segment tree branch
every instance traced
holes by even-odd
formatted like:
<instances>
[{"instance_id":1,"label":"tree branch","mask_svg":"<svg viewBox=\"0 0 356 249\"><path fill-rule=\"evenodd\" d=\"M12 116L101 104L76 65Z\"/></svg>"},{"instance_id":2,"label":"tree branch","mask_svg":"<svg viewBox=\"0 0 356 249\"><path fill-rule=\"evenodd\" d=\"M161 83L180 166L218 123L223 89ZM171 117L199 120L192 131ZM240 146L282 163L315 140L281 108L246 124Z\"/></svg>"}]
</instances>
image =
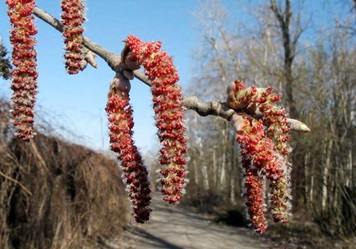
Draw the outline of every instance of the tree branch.
<instances>
[{"instance_id":1,"label":"tree branch","mask_svg":"<svg viewBox=\"0 0 356 249\"><path fill-rule=\"evenodd\" d=\"M213 101L207 102L200 101L196 96L192 96L194 97L184 97L184 107L188 109L192 110L196 112L201 116L206 116L211 115L218 116L225 119L230 120L232 116L235 112L234 110L229 108L226 102Z\"/></svg>"},{"instance_id":2,"label":"tree branch","mask_svg":"<svg viewBox=\"0 0 356 249\"><path fill-rule=\"evenodd\" d=\"M220 102L215 100L207 102L204 102L200 100L195 96L191 97L184 97L184 104L185 108L192 110L196 112L201 116L207 116L209 115L218 116L225 119L229 121L234 113L236 113L239 115L247 115L241 109L241 112L237 112L229 107L226 102ZM311 131L309 127L299 120L288 118L287 120L292 130L299 131L309 132ZM261 118L261 115L249 115L257 119Z\"/></svg>"},{"instance_id":3,"label":"tree branch","mask_svg":"<svg viewBox=\"0 0 356 249\"><path fill-rule=\"evenodd\" d=\"M84 38L83 45L106 61L112 70L117 71L120 63L121 61L121 56L119 56L119 55L109 51L85 37ZM55 18L48 13L36 6L34 9L34 15L36 16L53 27L60 32L63 32L63 26L60 21Z\"/></svg>"},{"instance_id":4,"label":"tree branch","mask_svg":"<svg viewBox=\"0 0 356 249\"><path fill-rule=\"evenodd\" d=\"M229 108L226 102L213 101L207 102L200 101L196 96L191 97L184 97L184 108L192 110L196 112L201 116L207 116L209 115L218 116L227 120L230 120L232 116L235 112L233 109ZM109 51L85 37L84 39L83 45L90 50L105 60L112 70L116 72L120 69L121 56L115 53ZM55 18L40 8L35 6L34 11L34 15L50 25L61 33L63 31L63 27L60 21ZM310 131L308 127L300 121L292 119L288 119L292 129L300 131ZM140 70L135 70L134 73L135 77L146 85L151 86L151 83L147 76Z\"/></svg>"}]
</instances>

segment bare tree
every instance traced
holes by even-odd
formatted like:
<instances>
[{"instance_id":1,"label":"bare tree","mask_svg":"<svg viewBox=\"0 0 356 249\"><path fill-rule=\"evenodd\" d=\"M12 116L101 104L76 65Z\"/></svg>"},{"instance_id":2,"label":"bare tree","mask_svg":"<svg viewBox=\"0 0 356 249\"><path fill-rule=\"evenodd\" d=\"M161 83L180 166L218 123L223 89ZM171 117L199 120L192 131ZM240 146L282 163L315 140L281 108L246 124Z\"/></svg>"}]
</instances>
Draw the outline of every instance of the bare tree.
<instances>
[{"instance_id":1,"label":"bare tree","mask_svg":"<svg viewBox=\"0 0 356 249\"><path fill-rule=\"evenodd\" d=\"M313 82L305 87L315 97L302 112L308 120L319 120L319 125L315 128L316 134L310 138L319 141L319 146L312 149L311 144L305 148L306 171L308 179L306 183L308 204L313 207L314 214L320 221L324 229L334 234L339 233L349 233L355 230L350 224L354 224L355 216L355 202L354 198L355 190L354 182L355 178L355 146L352 138L355 134L355 118L354 114L356 105L353 95L356 90L356 80L353 65L355 61L355 41L345 29L334 29L314 51L310 51L311 70L306 81Z\"/></svg>"},{"instance_id":2,"label":"bare tree","mask_svg":"<svg viewBox=\"0 0 356 249\"><path fill-rule=\"evenodd\" d=\"M300 40L306 26L305 22L310 20L309 16L303 17L302 4L293 7L292 1L271 1L268 8L261 5L250 12L257 11L258 19L256 23L246 26L240 23L234 23L228 18L229 13L215 1L199 8L198 20L202 23L201 33L203 47L201 56L196 59L201 62L200 73L193 82L197 96L204 98L206 93L200 89L215 89L216 85L234 75L242 76L247 82L265 85L271 84L284 91L291 115L299 116L304 122L312 124L312 135L295 139L295 149L293 153L293 192L295 212L310 211L310 215L317 220L323 229L334 234L343 233L352 234L355 216L354 212L355 178L355 146L352 138L355 136L355 101L352 97L355 93L355 74L353 69L355 52L355 38L350 29L350 17L336 18L337 22L330 23L330 31L320 33L316 39ZM220 159L213 153L204 153L212 163L223 159L224 154L217 151ZM214 141L214 132L210 128L208 133L201 134L206 141ZM218 131L223 132L223 126L215 126ZM232 30L226 22L236 26ZM230 172L237 167L227 168ZM209 119L210 124L217 121ZM197 81L200 88L195 88ZM229 158L231 163L232 159L233 152ZM206 125L200 127L206 130ZM222 136L218 139L223 140Z\"/></svg>"},{"instance_id":3,"label":"bare tree","mask_svg":"<svg viewBox=\"0 0 356 249\"><path fill-rule=\"evenodd\" d=\"M291 6L291 0L285 0L284 5L284 9L282 9L282 4L277 4L275 0L270 1L271 6L270 7L274 14L279 24L278 28L279 28L282 35L282 39L284 52L284 70L283 74L285 79L285 91L291 117L298 118L298 113L294 97L293 90L294 89L293 84L294 81L292 67L295 56L297 43L299 38L303 31L300 26L300 12L298 15L293 26L294 28L294 34L291 34L291 29L293 12Z\"/></svg>"}]
</instances>

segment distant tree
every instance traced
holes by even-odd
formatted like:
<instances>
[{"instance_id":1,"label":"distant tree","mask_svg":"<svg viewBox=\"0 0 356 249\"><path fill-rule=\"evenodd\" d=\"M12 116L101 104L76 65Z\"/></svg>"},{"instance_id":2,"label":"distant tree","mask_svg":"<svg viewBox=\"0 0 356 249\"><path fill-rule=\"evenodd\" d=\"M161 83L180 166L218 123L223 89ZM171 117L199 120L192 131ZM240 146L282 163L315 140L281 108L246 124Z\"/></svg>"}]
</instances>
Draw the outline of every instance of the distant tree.
<instances>
[{"instance_id":1,"label":"distant tree","mask_svg":"<svg viewBox=\"0 0 356 249\"><path fill-rule=\"evenodd\" d=\"M7 49L3 46L1 36L0 39L0 74L2 78L6 80L10 78L11 76L11 72L12 66L10 62L10 59L7 57L8 53Z\"/></svg>"},{"instance_id":2,"label":"distant tree","mask_svg":"<svg viewBox=\"0 0 356 249\"><path fill-rule=\"evenodd\" d=\"M307 136L295 136L292 140L294 150L291 154L293 167L292 180L293 212L307 214L311 220L317 220L323 231L327 233L353 235L355 230L353 226L356 215L354 206L355 182L355 147L352 142L355 130L355 98L351 98L356 90L354 68L355 60L355 35L351 28L355 26L355 18L348 5L344 5L348 15L341 15L328 24L328 29L319 28L313 37L302 37L301 34L306 27L318 27L319 23L308 16L308 5L302 6L303 1L266 1L259 1L260 5L254 4L248 10L248 15L256 17L255 22L235 22L229 16L230 12L218 1L211 0L199 6L196 16L200 26L201 40L195 54L197 61L201 62L198 66L189 91L202 99L207 99L211 96L221 99L219 88L223 79L232 80L228 77L241 77L249 84L271 85L285 94L284 105L290 107L287 91L287 83L290 87L296 110L296 115L311 126L313 132ZM188 118L188 137L193 137L189 152L194 180L187 186L193 190L200 189L220 194L222 200L229 200L231 192L227 191L224 184L232 186L230 179L241 180L235 173L239 165L229 166L234 160L228 150L235 140L230 140L231 134L221 119L197 119L197 115ZM223 184L214 185L214 178L204 174L206 165L209 165L214 177L223 179ZM289 25L283 23L291 11ZM221 170L213 170L216 162ZM205 147L200 141L209 141ZM230 173L225 176L223 168ZM228 163L223 162L227 156ZM198 191L197 198L202 195Z\"/></svg>"},{"instance_id":3,"label":"distant tree","mask_svg":"<svg viewBox=\"0 0 356 249\"><path fill-rule=\"evenodd\" d=\"M291 117L297 118L299 116L294 98L293 89L294 91L294 79L292 69L293 63L295 58L296 50L297 43L303 30L301 29L300 24L300 16L294 19L295 20L294 29L294 34L291 33L292 20L293 13L291 4L291 0L285 0L283 4L284 8L283 9L282 4L278 5L275 0L270 0L270 7L274 15L278 22L278 28L280 29L282 44L283 42L284 57L283 55L284 66L283 73L284 79L285 93L287 100Z\"/></svg>"}]
</instances>

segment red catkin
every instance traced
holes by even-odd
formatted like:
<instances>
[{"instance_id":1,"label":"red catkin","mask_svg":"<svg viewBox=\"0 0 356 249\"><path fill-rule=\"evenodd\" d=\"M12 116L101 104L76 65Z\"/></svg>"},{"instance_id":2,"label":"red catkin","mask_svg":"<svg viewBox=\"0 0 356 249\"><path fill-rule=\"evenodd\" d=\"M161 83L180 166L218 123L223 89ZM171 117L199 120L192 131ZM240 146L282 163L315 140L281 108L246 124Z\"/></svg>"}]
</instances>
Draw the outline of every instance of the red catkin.
<instances>
[{"instance_id":1,"label":"red catkin","mask_svg":"<svg viewBox=\"0 0 356 249\"><path fill-rule=\"evenodd\" d=\"M266 177L269 182L269 186L271 190L269 197L273 219L277 222L287 222L291 207L290 180L290 164L287 158L291 150L287 142L290 136L286 133L290 130L287 120L285 110L273 104L281 99L281 95L274 94L272 88L257 88L253 86L246 88L242 81L234 81L228 88L228 103L231 108L239 108L253 114L262 114L262 118L258 121L248 116L241 116L234 114L232 118L232 124L236 131L237 135L237 140L240 145L243 164L241 165L246 169L245 176L248 171L250 175L254 173L262 179ZM256 184L245 185L245 194L248 201L248 212L253 225L257 231L264 232L265 229L264 218L257 216L264 216L264 212L259 197L254 201L255 198L250 196L251 190L247 188L257 187L260 190L260 186Z\"/></svg>"},{"instance_id":2,"label":"red catkin","mask_svg":"<svg viewBox=\"0 0 356 249\"><path fill-rule=\"evenodd\" d=\"M36 40L34 36L38 33L34 23L33 10L35 6L35 0L7 0L6 3L8 6L8 15L13 28L10 31L10 41L13 47L12 58L12 62L15 67L12 72L11 87L13 91L12 99L13 109L12 113L14 120L14 124L16 128L16 136L20 139L27 141L34 137L35 133L33 126L34 120L34 105L36 101L35 95L37 94L37 79L38 75L37 70L36 49L35 51Z\"/></svg>"},{"instance_id":3,"label":"red catkin","mask_svg":"<svg viewBox=\"0 0 356 249\"><path fill-rule=\"evenodd\" d=\"M186 129L183 119L184 114L183 105L183 99L181 91L181 86L177 84L179 77L177 70L173 64L172 58L168 56L166 52L160 50L161 46L160 40L156 43L152 42L145 43L136 37L131 35L126 39L126 45L130 51L130 61L136 61L145 68L145 73L152 82L151 90L153 98L156 125L158 129L158 136L162 146L160 158L160 162L162 166L160 183L162 184L162 192L164 195L163 199L171 203L178 203L183 195L186 182L186 172L185 168L186 162L184 155L186 152L186 139L184 135Z\"/></svg>"},{"instance_id":4,"label":"red catkin","mask_svg":"<svg viewBox=\"0 0 356 249\"><path fill-rule=\"evenodd\" d=\"M134 125L132 115L133 111L129 103L130 98L128 91L122 91L116 88L110 91L106 109L110 126L109 124L111 150L115 152L118 158L121 162L121 167L129 196L132 205L134 219L139 223L143 223L149 219L151 210L149 206L151 198L150 195L151 192L148 177L148 173L147 169L144 165L142 158L132 138L133 133L132 129Z\"/></svg>"},{"instance_id":5,"label":"red catkin","mask_svg":"<svg viewBox=\"0 0 356 249\"><path fill-rule=\"evenodd\" d=\"M82 26L85 20L84 13L84 4L82 0L62 0L61 5L62 11L61 18L63 26L63 33L66 53L64 54L65 60L65 67L66 71L70 74L77 74L81 69L81 62L84 58L82 51L83 47L82 42L83 42L83 38L82 34L84 30Z\"/></svg>"}]
</instances>

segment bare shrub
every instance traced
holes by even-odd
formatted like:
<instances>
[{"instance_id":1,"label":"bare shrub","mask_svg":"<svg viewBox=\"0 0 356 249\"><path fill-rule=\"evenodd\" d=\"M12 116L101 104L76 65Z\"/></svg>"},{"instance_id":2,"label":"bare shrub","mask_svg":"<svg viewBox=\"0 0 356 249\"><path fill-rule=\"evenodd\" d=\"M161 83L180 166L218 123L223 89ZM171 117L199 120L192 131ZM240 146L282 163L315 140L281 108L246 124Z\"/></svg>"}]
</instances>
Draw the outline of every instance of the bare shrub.
<instances>
[{"instance_id":1,"label":"bare shrub","mask_svg":"<svg viewBox=\"0 0 356 249\"><path fill-rule=\"evenodd\" d=\"M6 103L1 102L0 115L0 248L46 248L99 248L96 244L102 241L118 237L123 228L127 224L129 216L129 206L116 162L85 147L64 142L54 137L38 134L35 139L28 143L21 142L10 135L8 107Z\"/></svg>"}]
</instances>

